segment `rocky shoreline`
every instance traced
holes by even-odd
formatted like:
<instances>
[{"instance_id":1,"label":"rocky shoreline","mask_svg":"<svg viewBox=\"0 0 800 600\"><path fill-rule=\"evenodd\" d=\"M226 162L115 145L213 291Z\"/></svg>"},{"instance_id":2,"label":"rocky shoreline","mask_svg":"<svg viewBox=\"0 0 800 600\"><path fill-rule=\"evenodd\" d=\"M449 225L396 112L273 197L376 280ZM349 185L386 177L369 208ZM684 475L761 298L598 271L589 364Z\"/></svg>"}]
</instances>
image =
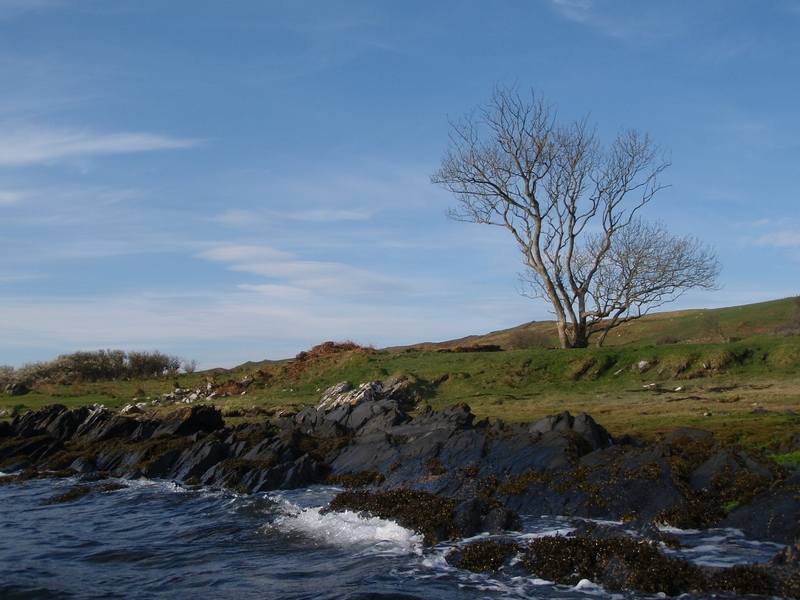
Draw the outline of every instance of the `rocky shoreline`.
<instances>
[{"instance_id":1,"label":"rocky shoreline","mask_svg":"<svg viewBox=\"0 0 800 600\"><path fill-rule=\"evenodd\" d=\"M615 439L588 415L563 413L528 424L477 421L465 403L437 411L422 407L412 417L413 393L400 381L385 386L373 381L352 390L340 385L325 392L319 407L259 423L226 427L220 412L212 406L190 405L161 417L150 414L122 415L100 408L52 406L0 423L0 471L17 473L0 483L43 477L78 475L83 481L79 496L93 491L88 483L105 477L170 479L185 485L221 487L252 493L331 482L347 488L326 510L356 510L388 518L422 533L427 544L487 531L500 537L471 545L452 559L455 565L477 570L498 569L518 554L529 571L561 583L575 583L575 577L590 579L609 588L675 594L692 591L800 597L800 575L796 545L800 535L800 474L740 448L720 445L708 431L678 429L654 443L643 444L632 438ZM713 570L699 568L663 553L670 541L653 524L666 524L681 528L736 527L751 538L788 545L769 567L747 566ZM578 534L519 547L502 540L502 532L518 527L518 513L560 515L622 521L626 527L581 529Z\"/></svg>"}]
</instances>

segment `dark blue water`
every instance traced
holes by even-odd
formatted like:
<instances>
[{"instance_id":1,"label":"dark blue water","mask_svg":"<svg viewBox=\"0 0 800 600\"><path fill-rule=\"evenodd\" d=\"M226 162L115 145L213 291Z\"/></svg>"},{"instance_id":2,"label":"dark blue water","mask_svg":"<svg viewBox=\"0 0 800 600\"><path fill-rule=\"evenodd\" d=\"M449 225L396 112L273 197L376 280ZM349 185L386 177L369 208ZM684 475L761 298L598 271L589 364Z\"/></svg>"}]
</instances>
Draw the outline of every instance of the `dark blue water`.
<instances>
[{"instance_id":1,"label":"dark blue water","mask_svg":"<svg viewBox=\"0 0 800 600\"><path fill-rule=\"evenodd\" d=\"M637 596L606 593L587 581L575 588L559 586L514 572L492 576L474 574L450 567L443 558L453 545L423 549L419 537L389 521L365 518L351 513L320 515L318 511L334 494L335 488L318 488L273 494L239 495L229 492L191 491L166 482L134 481L117 491L93 494L70 503L46 505L44 501L76 484L74 480L41 480L0 486L0 598L237 598L335 599L369 597L364 594L403 593L434 599L499 598L633 598ZM685 556L702 564L721 565L768 560L778 546L746 540L735 530L712 530L704 532L681 532ZM525 516L523 538L569 531L569 522L563 518Z\"/></svg>"}]
</instances>

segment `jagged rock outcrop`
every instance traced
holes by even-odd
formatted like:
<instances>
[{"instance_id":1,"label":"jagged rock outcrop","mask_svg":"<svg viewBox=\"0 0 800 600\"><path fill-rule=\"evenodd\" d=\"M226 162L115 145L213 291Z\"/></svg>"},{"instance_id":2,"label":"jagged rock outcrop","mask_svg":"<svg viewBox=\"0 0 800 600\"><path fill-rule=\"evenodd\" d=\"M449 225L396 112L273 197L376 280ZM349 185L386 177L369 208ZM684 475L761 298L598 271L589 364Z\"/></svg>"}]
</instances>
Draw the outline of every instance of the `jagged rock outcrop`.
<instances>
[{"instance_id":1,"label":"jagged rock outcrop","mask_svg":"<svg viewBox=\"0 0 800 600\"><path fill-rule=\"evenodd\" d=\"M406 490L451 499L460 530L511 528L515 513L554 514L623 519L640 526L659 521L682 527L737 526L755 538L790 543L800 537L799 477L741 448L721 447L708 432L684 428L648 445L617 441L588 415L563 412L526 425L476 420L467 404L457 404L436 412L427 406L411 416L398 398L387 397L387 389L409 389L370 384L348 391L342 386L325 394L329 402L268 422L226 427L219 411L212 406L190 405L163 416L117 414L98 406L72 410L58 404L16 417L10 424L0 425L0 470L46 469L85 474L99 472L122 477L162 477L188 484L233 488L250 493L330 481L379 493Z\"/></svg>"}]
</instances>

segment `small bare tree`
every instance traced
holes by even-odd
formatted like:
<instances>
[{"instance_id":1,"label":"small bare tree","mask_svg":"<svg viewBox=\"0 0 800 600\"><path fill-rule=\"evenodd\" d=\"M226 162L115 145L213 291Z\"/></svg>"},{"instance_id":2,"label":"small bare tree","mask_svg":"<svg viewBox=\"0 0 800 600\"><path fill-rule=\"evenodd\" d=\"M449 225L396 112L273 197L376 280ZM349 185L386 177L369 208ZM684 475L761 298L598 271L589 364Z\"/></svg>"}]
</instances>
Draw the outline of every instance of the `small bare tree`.
<instances>
[{"instance_id":1,"label":"small bare tree","mask_svg":"<svg viewBox=\"0 0 800 600\"><path fill-rule=\"evenodd\" d=\"M631 130L620 134L608 148L602 146L585 119L558 126L554 109L533 94L525 99L514 90L497 89L489 103L460 122L451 124L450 147L432 181L454 193L458 205L449 212L457 220L500 226L508 230L522 252L527 270L523 276L532 295L551 302L562 348L585 347L596 333L601 345L610 330L672 300L689 288L713 288L720 267L714 253L693 238L671 236L661 224L647 224L639 219L638 212L664 187L657 179L670 164L660 159L648 136Z\"/></svg>"}]
</instances>

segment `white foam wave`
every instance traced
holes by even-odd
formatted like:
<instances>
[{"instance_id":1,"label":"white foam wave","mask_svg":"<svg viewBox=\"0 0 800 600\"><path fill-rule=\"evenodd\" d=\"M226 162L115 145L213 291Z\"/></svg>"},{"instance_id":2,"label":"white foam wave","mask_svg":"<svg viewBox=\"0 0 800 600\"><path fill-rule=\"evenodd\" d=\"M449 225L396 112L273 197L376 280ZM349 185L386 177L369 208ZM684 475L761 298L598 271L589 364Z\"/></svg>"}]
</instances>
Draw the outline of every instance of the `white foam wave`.
<instances>
[{"instance_id":1,"label":"white foam wave","mask_svg":"<svg viewBox=\"0 0 800 600\"><path fill-rule=\"evenodd\" d=\"M515 534L511 537L521 541L526 541L534 539L547 537L566 536L575 531L575 527L558 527L535 532L527 533Z\"/></svg>"},{"instance_id":2,"label":"white foam wave","mask_svg":"<svg viewBox=\"0 0 800 600\"><path fill-rule=\"evenodd\" d=\"M606 595L606 592L604 588L588 579L583 578L572 589L576 591L579 591L585 594L596 595Z\"/></svg>"},{"instance_id":3,"label":"white foam wave","mask_svg":"<svg viewBox=\"0 0 800 600\"><path fill-rule=\"evenodd\" d=\"M375 517L364 517L352 511L321 513L321 507L300 508L287 502L285 506L287 514L279 515L267 528L275 528L283 532L296 533L329 544L344 546L371 545L371 552L378 551L390 554L407 553L421 554L423 539L421 535L404 528L392 521Z\"/></svg>"},{"instance_id":4,"label":"white foam wave","mask_svg":"<svg viewBox=\"0 0 800 600\"><path fill-rule=\"evenodd\" d=\"M697 529L682 529L662 523L657 523L656 528L661 532L676 535L693 535L701 533L701 530Z\"/></svg>"},{"instance_id":5,"label":"white foam wave","mask_svg":"<svg viewBox=\"0 0 800 600\"><path fill-rule=\"evenodd\" d=\"M143 477L137 478L110 478L111 480L120 482L126 484L129 488L153 489L167 492L182 493L200 493L213 496L241 496L231 490L214 488L202 486L192 486L183 484L174 480L160 479L154 479Z\"/></svg>"}]
</instances>

